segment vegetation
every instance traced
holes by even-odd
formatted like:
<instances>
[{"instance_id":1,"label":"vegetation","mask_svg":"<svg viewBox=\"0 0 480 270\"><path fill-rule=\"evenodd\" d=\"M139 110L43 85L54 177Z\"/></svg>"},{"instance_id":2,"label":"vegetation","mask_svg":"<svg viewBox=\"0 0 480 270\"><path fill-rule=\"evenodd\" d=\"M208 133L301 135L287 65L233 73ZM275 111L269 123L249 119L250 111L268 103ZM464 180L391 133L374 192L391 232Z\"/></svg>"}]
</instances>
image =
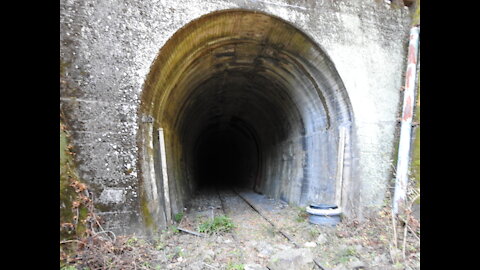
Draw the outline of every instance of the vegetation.
<instances>
[{"instance_id":1,"label":"vegetation","mask_svg":"<svg viewBox=\"0 0 480 270\"><path fill-rule=\"evenodd\" d=\"M217 216L212 220L206 221L200 224L198 230L199 232L204 233L211 234L219 232L227 232L231 231L234 227L234 225L231 219L226 216L222 215L223 216Z\"/></svg>"},{"instance_id":2,"label":"vegetation","mask_svg":"<svg viewBox=\"0 0 480 270\"><path fill-rule=\"evenodd\" d=\"M66 267L62 267L61 270L76 270L78 269L74 266L64 266Z\"/></svg>"},{"instance_id":3,"label":"vegetation","mask_svg":"<svg viewBox=\"0 0 480 270\"><path fill-rule=\"evenodd\" d=\"M355 249L351 247L348 247L344 249L339 251L337 255L337 262L341 263L345 263L349 261L354 257L358 257L359 256Z\"/></svg>"},{"instance_id":4,"label":"vegetation","mask_svg":"<svg viewBox=\"0 0 480 270\"><path fill-rule=\"evenodd\" d=\"M184 215L184 213L179 213L175 214L174 218L175 222L179 223L182 219Z\"/></svg>"},{"instance_id":5,"label":"vegetation","mask_svg":"<svg viewBox=\"0 0 480 270\"><path fill-rule=\"evenodd\" d=\"M227 269L230 270L244 270L244 264L229 262L227 266Z\"/></svg>"},{"instance_id":6,"label":"vegetation","mask_svg":"<svg viewBox=\"0 0 480 270\"><path fill-rule=\"evenodd\" d=\"M306 221L309 215L308 214L306 211L306 208L302 207L297 207L298 209L298 214L296 220L298 222L302 222Z\"/></svg>"}]
</instances>

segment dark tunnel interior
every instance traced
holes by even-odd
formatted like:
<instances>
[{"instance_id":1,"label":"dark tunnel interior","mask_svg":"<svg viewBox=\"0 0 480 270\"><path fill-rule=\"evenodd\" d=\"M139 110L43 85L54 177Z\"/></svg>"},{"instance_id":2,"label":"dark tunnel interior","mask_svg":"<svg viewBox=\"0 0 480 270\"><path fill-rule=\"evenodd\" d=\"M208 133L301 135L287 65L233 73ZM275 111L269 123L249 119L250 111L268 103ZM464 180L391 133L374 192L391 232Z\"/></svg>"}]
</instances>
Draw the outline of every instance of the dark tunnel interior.
<instances>
[{"instance_id":1,"label":"dark tunnel interior","mask_svg":"<svg viewBox=\"0 0 480 270\"><path fill-rule=\"evenodd\" d=\"M304 133L303 124L299 111L288 94L288 90L280 84L257 73L250 66L240 71L222 71L205 80L193 93L180 113L178 120L178 133L186 168L191 173L189 179L192 183L193 189L209 186L218 187L246 187L261 193L265 183L266 174L279 173L269 171L263 164L273 167L290 166L285 170L284 174L298 173L301 168L291 168L291 162L280 161L279 150L283 152L282 145L293 144L287 139L299 141ZM303 147L302 143L289 146L292 150Z\"/></svg>"},{"instance_id":2,"label":"dark tunnel interior","mask_svg":"<svg viewBox=\"0 0 480 270\"><path fill-rule=\"evenodd\" d=\"M212 131L206 130L197 142L196 153L194 161L194 176L198 182L199 188L213 186L218 188L241 187L253 188L253 181L258 174L259 154L255 138L244 133L232 124L221 130ZM218 128L212 127L212 129L217 129Z\"/></svg>"},{"instance_id":3,"label":"dark tunnel interior","mask_svg":"<svg viewBox=\"0 0 480 270\"><path fill-rule=\"evenodd\" d=\"M300 156L293 157L293 151L301 151L304 145L299 144L305 131L303 118L288 88L275 78L262 73L257 69L259 65L274 65L263 61L256 64L250 63L244 65L211 70L212 74L193 89L177 117L176 129L187 171L191 172L189 179L194 189L205 186L226 187L242 187L251 188L261 193L268 184L267 178L278 180L283 176L298 174L302 167L292 167L292 161ZM222 57L219 61L233 61L232 57ZM277 170L283 166L290 167L282 172ZM282 160L282 155L291 155L289 159ZM283 153L287 150L292 153Z\"/></svg>"}]
</instances>

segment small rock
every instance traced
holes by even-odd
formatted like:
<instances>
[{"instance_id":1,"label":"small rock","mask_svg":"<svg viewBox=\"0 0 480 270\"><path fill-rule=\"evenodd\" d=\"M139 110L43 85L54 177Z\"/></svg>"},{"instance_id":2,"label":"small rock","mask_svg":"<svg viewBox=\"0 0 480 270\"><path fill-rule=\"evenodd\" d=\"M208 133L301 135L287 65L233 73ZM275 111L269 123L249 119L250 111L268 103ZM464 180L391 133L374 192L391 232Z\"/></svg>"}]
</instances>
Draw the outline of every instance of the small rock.
<instances>
[{"instance_id":1,"label":"small rock","mask_svg":"<svg viewBox=\"0 0 480 270\"><path fill-rule=\"evenodd\" d=\"M382 254L375 256L373 260L373 263L376 264L387 264L389 262L389 258L388 258L387 254Z\"/></svg>"},{"instance_id":2,"label":"small rock","mask_svg":"<svg viewBox=\"0 0 480 270\"><path fill-rule=\"evenodd\" d=\"M317 239L316 242L320 245L322 245L328 242L328 240L325 234L320 234Z\"/></svg>"},{"instance_id":3,"label":"small rock","mask_svg":"<svg viewBox=\"0 0 480 270\"><path fill-rule=\"evenodd\" d=\"M189 265L189 269L192 270L202 270L203 268L203 263L199 261L195 262L194 262L190 264Z\"/></svg>"},{"instance_id":4,"label":"small rock","mask_svg":"<svg viewBox=\"0 0 480 270\"><path fill-rule=\"evenodd\" d=\"M349 270L347 267L342 264L338 264L340 265L336 265L332 270Z\"/></svg>"},{"instance_id":5,"label":"small rock","mask_svg":"<svg viewBox=\"0 0 480 270\"><path fill-rule=\"evenodd\" d=\"M286 250L290 249L290 247L286 245L280 244L278 244L274 247L281 250Z\"/></svg>"},{"instance_id":6,"label":"small rock","mask_svg":"<svg viewBox=\"0 0 480 270\"><path fill-rule=\"evenodd\" d=\"M363 262L357 259L353 261L348 264L348 268L354 270L361 270L366 269L366 264Z\"/></svg>"},{"instance_id":7,"label":"small rock","mask_svg":"<svg viewBox=\"0 0 480 270\"><path fill-rule=\"evenodd\" d=\"M307 242L303 245L306 247L315 247L318 245L314 242Z\"/></svg>"},{"instance_id":8,"label":"small rock","mask_svg":"<svg viewBox=\"0 0 480 270\"><path fill-rule=\"evenodd\" d=\"M250 263L252 264L245 264L244 266L244 270L268 270L268 268L267 268L255 263Z\"/></svg>"},{"instance_id":9,"label":"small rock","mask_svg":"<svg viewBox=\"0 0 480 270\"><path fill-rule=\"evenodd\" d=\"M206 261L213 261L215 257L215 252L211 250L207 250L203 252L203 260Z\"/></svg>"},{"instance_id":10,"label":"small rock","mask_svg":"<svg viewBox=\"0 0 480 270\"><path fill-rule=\"evenodd\" d=\"M357 253L362 253L364 249L362 245L355 245L354 247Z\"/></svg>"},{"instance_id":11,"label":"small rock","mask_svg":"<svg viewBox=\"0 0 480 270\"><path fill-rule=\"evenodd\" d=\"M310 270L314 265L313 256L310 250L306 248L301 248L299 249L289 249L278 252L273 255L270 260L266 268L273 270L289 270L293 269L300 270Z\"/></svg>"},{"instance_id":12,"label":"small rock","mask_svg":"<svg viewBox=\"0 0 480 270\"><path fill-rule=\"evenodd\" d=\"M267 258L273 254L273 249L271 248L267 248L269 249L263 249L259 251L258 256L263 258Z\"/></svg>"},{"instance_id":13,"label":"small rock","mask_svg":"<svg viewBox=\"0 0 480 270\"><path fill-rule=\"evenodd\" d=\"M341 231L337 231L336 234L336 236L340 238L344 238L349 237L349 233L347 232Z\"/></svg>"},{"instance_id":14,"label":"small rock","mask_svg":"<svg viewBox=\"0 0 480 270\"><path fill-rule=\"evenodd\" d=\"M265 242L261 241L263 242L259 242L256 246L253 247L259 252L258 255L259 257L266 258L270 257L273 253L274 251L273 247L269 244Z\"/></svg>"}]
</instances>

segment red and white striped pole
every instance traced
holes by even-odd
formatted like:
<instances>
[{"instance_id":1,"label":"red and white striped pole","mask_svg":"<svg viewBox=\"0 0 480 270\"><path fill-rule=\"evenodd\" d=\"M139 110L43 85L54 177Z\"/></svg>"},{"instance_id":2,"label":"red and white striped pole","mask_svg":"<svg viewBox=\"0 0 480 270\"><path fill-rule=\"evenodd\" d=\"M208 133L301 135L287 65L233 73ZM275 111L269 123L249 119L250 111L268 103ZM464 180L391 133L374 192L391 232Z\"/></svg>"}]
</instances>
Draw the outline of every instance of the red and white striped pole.
<instances>
[{"instance_id":1,"label":"red and white striped pole","mask_svg":"<svg viewBox=\"0 0 480 270\"><path fill-rule=\"evenodd\" d=\"M415 87L418 50L420 26L414 26L410 31L407 66L403 104L401 123L401 130L399 143L397 169L396 170L396 178L393 202L393 213L396 214L400 211L404 210L407 191L409 163L410 157L411 135L413 111L415 95Z\"/></svg>"}]
</instances>

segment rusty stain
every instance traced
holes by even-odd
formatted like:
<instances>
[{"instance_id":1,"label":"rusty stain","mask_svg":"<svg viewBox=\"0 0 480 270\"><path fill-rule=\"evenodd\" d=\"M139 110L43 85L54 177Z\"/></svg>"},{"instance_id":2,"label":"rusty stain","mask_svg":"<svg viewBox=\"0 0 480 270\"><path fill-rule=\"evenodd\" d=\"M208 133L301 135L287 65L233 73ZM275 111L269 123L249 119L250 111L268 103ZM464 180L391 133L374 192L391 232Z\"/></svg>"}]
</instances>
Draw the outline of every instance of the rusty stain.
<instances>
[{"instance_id":1,"label":"rusty stain","mask_svg":"<svg viewBox=\"0 0 480 270\"><path fill-rule=\"evenodd\" d=\"M412 43L409 47L408 63L411 64L416 64L416 49L414 45Z\"/></svg>"},{"instance_id":2,"label":"rusty stain","mask_svg":"<svg viewBox=\"0 0 480 270\"><path fill-rule=\"evenodd\" d=\"M402 119L403 120L405 121L411 118L412 116L413 111L412 108L412 101L411 96L408 96L406 102L405 108L404 109L404 113Z\"/></svg>"},{"instance_id":3,"label":"rusty stain","mask_svg":"<svg viewBox=\"0 0 480 270\"><path fill-rule=\"evenodd\" d=\"M406 77L406 81L405 90L409 89L410 87L410 80L412 76L412 69L410 65L407 70Z\"/></svg>"}]
</instances>

